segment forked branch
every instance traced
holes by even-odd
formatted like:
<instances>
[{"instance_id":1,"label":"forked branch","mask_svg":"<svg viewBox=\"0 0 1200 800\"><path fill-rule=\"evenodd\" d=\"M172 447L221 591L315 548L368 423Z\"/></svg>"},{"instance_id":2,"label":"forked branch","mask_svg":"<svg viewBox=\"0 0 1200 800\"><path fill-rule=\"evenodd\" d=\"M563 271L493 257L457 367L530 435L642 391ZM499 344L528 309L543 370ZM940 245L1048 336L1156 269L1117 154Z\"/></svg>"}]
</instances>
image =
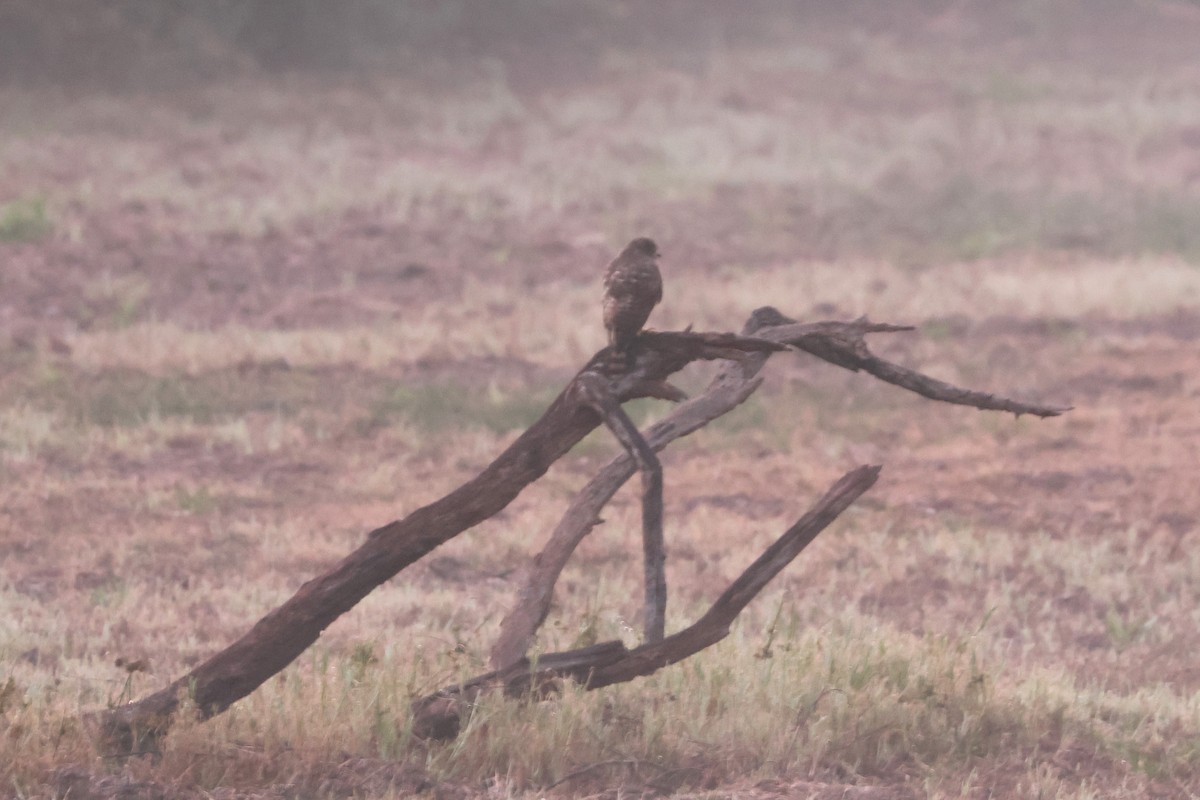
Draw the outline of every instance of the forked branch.
<instances>
[{"instance_id":1,"label":"forked branch","mask_svg":"<svg viewBox=\"0 0 1200 800\"><path fill-rule=\"evenodd\" d=\"M697 622L662 641L628 650L618 641L606 642L579 650L543 655L533 664L526 658L502 670L494 671L413 702L414 733L424 738L445 739L456 737L463 717L481 693L498 688L515 697L528 693L540 694L554 687L556 679L572 679L592 690L643 676L683 660L725 638L733 622L750 601L826 527L877 481L880 466L862 466L844 475L826 494L733 582Z\"/></svg>"},{"instance_id":2,"label":"forked branch","mask_svg":"<svg viewBox=\"0 0 1200 800\"><path fill-rule=\"evenodd\" d=\"M365 542L326 572L304 584L289 600L262 618L241 638L159 691L143 699L96 715L114 752L144 750L143 744L167 731L183 695L190 695L202 719L218 714L284 668L316 641L323 630L384 582L443 543L501 511L528 485L543 475L551 465L600 424L600 417L580 398L572 380L539 419L473 479L447 495L369 533ZM605 349L592 358L582 371L603 376L611 394L623 402L634 398L663 395L668 377L693 361L723 359L786 349L785 345L732 333L644 333L633 364Z\"/></svg>"},{"instance_id":3,"label":"forked branch","mask_svg":"<svg viewBox=\"0 0 1200 800\"><path fill-rule=\"evenodd\" d=\"M586 372L577 377L576 386L587 404L603 417L604 422L637 465L642 475L643 488L642 509L645 596L643 612L643 643L661 642L665 634L665 614L667 599L665 568L665 547L663 535L663 484L662 469L656 455L608 388L606 381L597 374Z\"/></svg>"},{"instance_id":4,"label":"forked branch","mask_svg":"<svg viewBox=\"0 0 1200 800\"><path fill-rule=\"evenodd\" d=\"M769 306L754 311L740 335L791 346L852 371L864 371L933 400L1046 417L1063 413L1070 408L1031 404L955 387L875 356L866 345L866 334L912 331L913 327L871 322L865 318L850 322L797 323ZM613 459L581 489L555 529L543 550L534 558L515 594L513 606L502 622L500 634L491 651L490 666L497 671L519 662L527 653L552 603L554 585L576 547L597 523L601 510L635 471L635 462L624 454ZM737 407L756 391L761 381L757 376L770 353L750 353L726 363L703 393L681 405L645 432L644 440L656 452Z\"/></svg>"},{"instance_id":5,"label":"forked branch","mask_svg":"<svg viewBox=\"0 0 1200 800\"><path fill-rule=\"evenodd\" d=\"M141 740L166 732L184 694L190 695L202 717L216 715L276 674L317 640L321 632L378 586L456 535L495 515L602 421L599 415L580 395L577 376L552 403L544 414L476 477L442 498L370 533L364 543L325 573L302 585L293 597L261 619L245 635L163 689L142 700L98 714L114 748L125 753L138 748ZM872 356L861 338L867 333L902 329L866 322L797 325L770 308L754 313L760 324L753 337L728 333L642 332L633 364L605 349L592 358L579 374L597 374L618 403L639 397L674 397L666 378L693 361L723 359L739 362L719 402L738 403L755 390L753 373L737 375L742 366L762 361L768 354L796 347L850 369L860 369L935 400L1050 417L1067 409L1027 404L956 388ZM694 627L654 644L647 644L604 666L588 665L594 686L678 660L677 654L696 643ZM714 395L678 409L688 413L654 428L645 441L655 451L724 412L705 405L718 402ZM590 528L597 516L584 510L573 522ZM533 631L545 612L531 615ZM516 639L528 640L532 632Z\"/></svg>"}]
</instances>

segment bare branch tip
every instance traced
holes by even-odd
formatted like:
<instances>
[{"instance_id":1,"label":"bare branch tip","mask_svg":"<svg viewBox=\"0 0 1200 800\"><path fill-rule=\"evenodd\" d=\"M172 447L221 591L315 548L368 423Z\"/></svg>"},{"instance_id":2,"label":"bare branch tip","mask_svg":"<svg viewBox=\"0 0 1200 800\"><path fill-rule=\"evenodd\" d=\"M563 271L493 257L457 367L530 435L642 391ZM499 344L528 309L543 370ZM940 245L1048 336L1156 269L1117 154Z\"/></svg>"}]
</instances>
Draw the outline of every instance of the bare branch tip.
<instances>
[{"instance_id":1,"label":"bare branch tip","mask_svg":"<svg viewBox=\"0 0 1200 800\"><path fill-rule=\"evenodd\" d=\"M882 470L883 465L879 464L873 465L862 465L848 474L848 477L853 477L856 481L860 476L869 478L872 483L877 479Z\"/></svg>"}]
</instances>

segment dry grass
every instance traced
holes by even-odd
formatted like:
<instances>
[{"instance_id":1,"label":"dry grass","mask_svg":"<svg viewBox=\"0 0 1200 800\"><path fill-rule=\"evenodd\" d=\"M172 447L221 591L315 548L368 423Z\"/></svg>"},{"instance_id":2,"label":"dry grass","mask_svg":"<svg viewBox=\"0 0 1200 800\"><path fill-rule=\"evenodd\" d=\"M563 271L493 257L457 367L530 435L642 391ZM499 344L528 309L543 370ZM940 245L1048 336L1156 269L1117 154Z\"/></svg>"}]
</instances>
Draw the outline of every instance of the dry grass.
<instances>
[{"instance_id":1,"label":"dry grass","mask_svg":"<svg viewBox=\"0 0 1200 800\"><path fill-rule=\"evenodd\" d=\"M68 105L5 89L0 134L0 537L0 793L17 797L456 796L627 795L881 797L1188 797L1200 792L1200 677L1193 655L1200 640L1200 559L1189 546L1200 507L1189 474L1195 460L1200 233L1194 155L1200 97L1191 63L1097 69L1086 53L1053 60L963 34L942 18L899 35L844 24L791 32L785 45L710 45L692 62L673 54L615 53L585 84L526 86L492 61L451 87L396 77L366 90L301 77L195 90L174 98L88 97ZM802 556L717 648L635 684L533 704L487 697L454 744L415 742L405 712L410 698L480 669L512 590L513 570L547 536L572 494L616 449L595 434L501 514L382 586L286 671L215 721L183 723L156 753L121 762L96 753L80 714L145 694L196 665L360 542L365 531L439 496L475 474L542 410L579 363L601 345L597 274L616 246L643 232L661 240L668 292L651 325L729 329L764 302L806 319L857 316L921 325L921 333L879 339L880 352L943 379L1078 406L1067 418L1038 423L937 406L796 355L770 364L768 384L748 405L665 454L672 628L686 624L845 467L883 462L884 480ZM541 649L636 635L637 496L621 493L564 577ZM680 383L694 390L709 373L695 368ZM1123 42L1123 32L1096 30L1096 42Z\"/></svg>"}]
</instances>

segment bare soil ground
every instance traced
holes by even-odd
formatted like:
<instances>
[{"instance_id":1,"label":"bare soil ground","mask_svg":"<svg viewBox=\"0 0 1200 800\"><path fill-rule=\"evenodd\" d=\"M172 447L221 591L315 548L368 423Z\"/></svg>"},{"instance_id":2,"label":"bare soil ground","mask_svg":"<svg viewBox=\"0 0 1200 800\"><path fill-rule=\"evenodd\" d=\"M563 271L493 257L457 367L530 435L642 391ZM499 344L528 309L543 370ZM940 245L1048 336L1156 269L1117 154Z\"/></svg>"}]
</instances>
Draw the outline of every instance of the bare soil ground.
<instances>
[{"instance_id":1,"label":"bare soil ground","mask_svg":"<svg viewBox=\"0 0 1200 800\"><path fill-rule=\"evenodd\" d=\"M781 28L770 41L613 50L580 74L548 75L532 56L457 65L445 76L259 77L150 97L5 89L0 143L0 792L22 797L642 795L773 797L1194 797L1200 790L1200 588L1195 471L1200 422L1200 72L1184 44L1200 34L1193 5L1149 3L1136 18L1056 17L1033 6L1002 21L961 9L884 26L850 15ZM805 319L857 317L919 325L919 332L878 338L880 353L957 384L1076 407L1064 418L1038 422L939 406L801 356L776 357L765 389L742 409L665 454L672 627L682 626L843 469L881 462L882 482L799 560L714 652L632 686L532 705L495 700L455 744L431 746L410 739L406 699L481 668L522 559L538 548L574 491L617 449L596 434L502 514L409 569L329 630L313 653L220 719L174 732L162 752L119 763L95 753L77 715L154 690L209 655L358 543L366 531L434 499L475 473L536 416L583 360L602 345L598 280L606 260L635 234L659 240L667 289L652 326L736 329L758 304ZM564 578L544 647L635 635L638 590L637 495L623 492Z\"/></svg>"}]
</instances>

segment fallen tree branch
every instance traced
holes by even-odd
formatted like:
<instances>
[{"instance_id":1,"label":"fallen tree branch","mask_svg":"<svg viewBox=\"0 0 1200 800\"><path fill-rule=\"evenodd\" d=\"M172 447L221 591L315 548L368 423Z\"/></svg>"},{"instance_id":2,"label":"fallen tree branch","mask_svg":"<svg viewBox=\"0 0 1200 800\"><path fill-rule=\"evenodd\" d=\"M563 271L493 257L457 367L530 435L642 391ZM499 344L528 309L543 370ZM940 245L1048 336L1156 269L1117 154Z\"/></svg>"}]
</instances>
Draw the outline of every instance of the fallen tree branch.
<instances>
[{"instance_id":1,"label":"fallen tree branch","mask_svg":"<svg viewBox=\"0 0 1200 800\"><path fill-rule=\"evenodd\" d=\"M146 749L152 739L166 731L183 695L189 695L202 717L211 717L254 690L308 648L328 626L386 580L453 537L497 513L601 422L599 415L580 399L574 379L540 418L476 477L442 498L371 532L364 543L324 574L305 583L287 602L265 616L238 640L168 686L136 702L97 714L111 746L123 753ZM747 337L730 333L642 332L633 364L606 348L593 357L579 374L594 373L606 381L609 393L621 402L640 397L675 397L677 393L665 379L692 361L722 359L749 360L793 346L850 369L860 369L934 399L1043 416L1061 414L1066 408L1034 406L952 387L872 356L861 341L865 333L903 329L866 322L795 325L771 308L755 312L774 326ZM648 647L659 648L678 641L678 634ZM747 396L754 387L741 386Z\"/></svg>"},{"instance_id":2,"label":"fallen tree branch","mask_svg":"<svg viewBox=\"0 0 1200 800\"><path fill-rule=\"evenodd\" d=\"M636 470L636 461L627 454L615 458L595 475L578 494L559 522L545 547L532 561L515 596L513 606L502 622L500 633L490 654L490 666L497 671L512 665L524 658L550 608L554 586L562 570L579 543L600 520L601 510ZM679 405L666 417L649 428L642 437L653 451L659 451L675 440L696 431L744 402L762 384L757 375L770 353L761 352L749 354L725 364L702 394ZM759 309L752 314L743 329L743 335L754 336L765 326L776 325L781 317L774 309Z\"/></svg>"},{"instance_id":3,"label":"fallen tree branch","mask_svg":"<svg viewBox=\"0 0 1200 800\"><path fill-rule=\"evenodd\" d=\"M974 407L978 409L1010 412L1017 416L1028 414L1044 418L1060 415L1070 410L1071 406L1056 406L1026 403L979 391L963 389L878 357L871 353L861 335L868 332L913 330L913 328L870 323L865 317L852 323L824 323L802 324L790 320L760 335L773 341L789 344L825 360L853 371L864 371L884 381L937 401Z\"/></svg>"},{"instance_id":4,"label":"fallen tree branch","mask_svg":"<svg viewBox=\"0 0 1200 800\"><path fill-rule=\"evenodd\" d=\"M861 370L926 397L940 401L1047 417L1064 413L1070 407L1040 406L955 387L875 356L865 344L866 334L912 331L913 327L871 322L865 318L850 322L797 323L771 307L757 308L743 328L742 335L787 344L854 372ZM576 547L598 522L600 511L635 472L635 461L624 455L612 459L576 496L543 549L531 562L490 654L490 666L497 671L519 662L527 653L550 608L555 583ZM681 405L645 432L644 439L654 451L662 450L671 442L693 432L744 402L761 384L757 376L770 352L751 353L725 365L703 393Z\"/></svg>"},{"instance_id":5,"label":"fallen tree branch","mask_svg":"<svg viewBox=\"0 0 1200 800\"><path fill-rule=\"evenodd\" d=\"M474 478L446 496L370 533L363 544L324 574L307 582L285 603L266 615L238 640L163 689L133 703L97 714L109 746L120 752L138 751L167 730L183 695L189 695L203 719L219 713L280 671L318 639L321 632L383 582L448 540L499 512L601 422L596 413L579 399L573 380L535 423ZM608 381L610 392L621 401L662 394L667 377L695 360L723 359L786 348L778 343L726 333L645 332L632 365L606 348L593 357L580 373L595 373Z\"/></svg>"},{"instance_id":6,"label":"fallen tree branch","mask_svg":"<svg viewBox=\"0 0 1200 800\"><path fill-rule=\"evenodd\" d=\"M696 623L662 641L628 650L617 640L578 650L541 656L535 664L526 659L499 671L494 671L417 700L413 704L413 734L427 739L448 739L457 736L463 716L482 692L501 689L511 696L544 692L561 679L572 679L592 690L649 674L687 658L725 638L733 621L757 594L827 526L877 481L880 466L862 466L841 477L826 494L733 582Z\"/></svg>"}]
</instances>

